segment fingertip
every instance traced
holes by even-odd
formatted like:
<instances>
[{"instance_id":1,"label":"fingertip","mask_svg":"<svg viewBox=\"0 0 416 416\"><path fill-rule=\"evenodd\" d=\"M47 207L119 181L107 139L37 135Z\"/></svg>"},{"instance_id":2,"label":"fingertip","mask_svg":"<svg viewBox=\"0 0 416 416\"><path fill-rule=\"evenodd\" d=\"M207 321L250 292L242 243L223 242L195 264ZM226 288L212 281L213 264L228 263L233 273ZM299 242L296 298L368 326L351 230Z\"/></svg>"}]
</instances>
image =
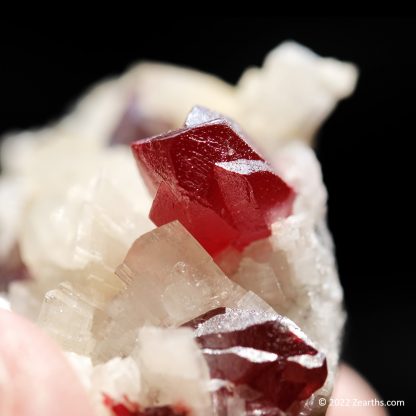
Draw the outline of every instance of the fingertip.
<instances>
[{"instance_id":1,"label":"fingertip","mask_svg":"<svg viewBox=\"0 0 416 416\"><path fill-rule=\"evenodd\" d=\"M51 415L72 416L91 416L93 413L86 394L62 352L51 339L32 323L14 313L0 309L0 415L5 416L40 416Z\"/></svg>"},{"instance_id":2,"label":"fingertip","mask_svg":"<svg viewBox=\"0 0 416 416\"><path fill-rule=\"evenodd\" d=\"M341 364L338 370L335 381L333 393L331 397L331 401L327 412L327 416L386 416L389 414L381 404L381 400L379 396L366 380L357 372L346 364Z\"/></svg>"}]
</instances>

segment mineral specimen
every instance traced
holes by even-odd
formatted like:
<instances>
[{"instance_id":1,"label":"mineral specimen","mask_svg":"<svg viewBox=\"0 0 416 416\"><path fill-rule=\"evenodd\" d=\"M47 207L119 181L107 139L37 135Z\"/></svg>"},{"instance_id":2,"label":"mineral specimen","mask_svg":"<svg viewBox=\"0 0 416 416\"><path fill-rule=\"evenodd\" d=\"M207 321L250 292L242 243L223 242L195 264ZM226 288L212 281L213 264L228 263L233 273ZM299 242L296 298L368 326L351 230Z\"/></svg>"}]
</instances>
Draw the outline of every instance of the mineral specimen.
<instances>
[{"instance_id":1,"label":"mineral specimen","mask_svg":"<svg viewBox=\"0 0 416 416\"><path fill-rule=\"evenodd\" d=\"M290 215L295 192L273 171L271 166L223 119L213 121L136 142L131 146L140 169L151 192L156 195L149 216L156 225L162 225L174 220L179 220L212 256L231 246L241 250L251 242L271 235L270 226L276 219Z\"/></svg>"},{"instance_id":2,"label":"mineral specimen","mask_svg":"<svg viewBox=\"0 0 416 416\"><path fill-rule=\"evenodd\" d=\"M0 199L0 292L0 306L13 309L36 321L60 345L79 377L97 416L254 416L306 416L323 413L318 400L331 394L345 316L330 236L325 224L326 194L315 153L306 145L338 101L352 93L357 75L354 65L320 57L291 42L282 44L266 57L263 67L246 69L235 88L211 75L169 65L142 63L118 79L100 84L78 103L73 112L53 125L37 131L19 133L3 141L1 156ZM141 180L127 144L155 134L163 134L132 145L145 181ZM93 414L80 394L80 413ZM0 400L0 413L9 407L9 401ZM35 341L32 353L42 357ZM147 217L150 209L150 217L160 227L155 229ZM81 390L71 380L67 388ZM145 184L155 198L153 205ZM5 391L16 388L13 382Z\"/></svg>"}]
</instances>

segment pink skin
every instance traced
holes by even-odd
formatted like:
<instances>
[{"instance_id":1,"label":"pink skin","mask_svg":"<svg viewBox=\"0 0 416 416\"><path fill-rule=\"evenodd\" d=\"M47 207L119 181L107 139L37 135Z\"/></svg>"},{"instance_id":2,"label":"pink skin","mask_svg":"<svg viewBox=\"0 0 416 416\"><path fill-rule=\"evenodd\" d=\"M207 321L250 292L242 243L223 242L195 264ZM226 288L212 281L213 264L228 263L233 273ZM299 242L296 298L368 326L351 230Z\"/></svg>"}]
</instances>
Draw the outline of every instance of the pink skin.
<instances>
[{"instance_id":1,"label":"pink skin","mask_svg":"<svg viewBox=\"0 0 416 416\"><path fill-rule=\"evenodd\" d=\"M38 328L33 324L15 314L0 309L0 416L46 416L50 415L71 416L93 416L93 411L83 389L59 348ZM336 380L333 398L344 399L370 400L378 397L374 390L357 372L345 365L341 365ZM381 407L340 407L330 406L326 416L387 416L386 410Z\"/></svg>"},{"instance_id":2,"label":"pink skin","mask_svg":"<svg viewBox=\"0 0 416 416\"><path fill-rule=\"evenodd\" d=\"M72 416L93 416L93 411L88 402L86 394L59 348L33 324L14 314L0 309L0 416L45 416L49 415Z\"/></svg>"},{"instance_id":3,"label":"pink skin","mask_svg":"<svg viewBox=\"0 0 416 416\"><path fill-rule=\"evenodd\" d=\"M339 368L332 397L333 403L329 407L326 416L387 416L388 412L383 407L377 406L336 406L338 399L338 404L358 403L358 401L370 401L373 399L381 400L379 396L374 390L358 373L347 365L343 364Z\"/></svg>"}]
</instances>

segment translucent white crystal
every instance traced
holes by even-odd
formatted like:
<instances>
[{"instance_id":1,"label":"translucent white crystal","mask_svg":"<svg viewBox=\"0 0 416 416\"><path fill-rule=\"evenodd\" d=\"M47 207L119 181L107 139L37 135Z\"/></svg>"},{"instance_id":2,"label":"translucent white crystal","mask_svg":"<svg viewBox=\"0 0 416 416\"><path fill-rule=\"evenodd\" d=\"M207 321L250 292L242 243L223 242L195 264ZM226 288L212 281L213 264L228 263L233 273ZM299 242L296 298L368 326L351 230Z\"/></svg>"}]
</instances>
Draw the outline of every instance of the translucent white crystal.
<instances>
[{"instance_id":1,"label":"translucent white crystal","mask_svg":"<svg viewBox=\"0 0 416 416\"><path fill-rule=\"evenodd\" d=\"M107 362L94 367L91 378L91 387L94 404L96 407L102 403L103 399L103 394L107 395L117 402L125 402L126 398L130 401L136 403L143 403L142 399L143 395L142 387L141 372L135 360L131 357L122 358L116 357Z\"/></svg>"},{"instance_id":2,"label":"translucent white crystal","mask_svg":"<svg viewBox=\"0 0 416 416\"><path fill-rule=\"evenodd\" d=\"M195 341L192 330L188 328L168 329L145 327L140 330L138 337L137 345L131 355L139 362L143 380L143 387L146 391L147 401L144 405L151 406L184 403L199 415L208 415L211 404L208 386L210 378L207 364L200 349Z\"/></svg>"},{"instance_id":3,"label":"translucent white crystal","mask_svg":"<svg viewBox=\"0 0 416 416\"><path fill-rule=\"evenodd\" d=\"M62 153L53 151L53 147L44 150L50 162L46 162L43 157L36 163L32 162L33 168L39 177L39 184L43 181L45 188L32 189L31 205L26 208L24 217L21 223L19 243L22 257L31 274L36 280L36 288L29 282L29 289L40 306L30 309L15 309L36 320L44 294L62 281L81 282L93 287L99 285L103 286L101 291L88 290L90 294L97 297L96 303L104 302L115 295L122 286L120 282L114 275L115 268L123 259L128 249L137 236L153 227L146 215L151 202L142 183L128 149L106 149L84 161L80 160L70 168L65 163L61 164L60 158L68 157L67 152ZM41 163L54 163L54 175L39 173ZM93 165L86 168L85 176L72 177L73 171L78 165L81 172L84 168L83 163ZM12 304L17 304L18 300L11 296ZM83 147L79 144L78 150L82 153ZM77 147L76 140L72 146ZM65 150L58 146L60 152ZM56 178L52 182L50 176Z\"/></svg>"},{"instance_id":4,"label":"translucent white crystal","mask_svg":"<svg viewBox=\"0 0 416 416\"><path fill-rule=\"evenodd\" d=\"M273 224L271 237L254 243L244 251L237 271L230 277L243 287L254 292L271 305L277 312L292 319L302 330L327 356L329 374L327 382L322 392L326 395L331 388L335 369L338 363L341 334L345 319L342 303L343 296L334 259L332 243L325 224L326 206L326 191L323 184L319 164L312 150L300 143L296 143L282 149L276 162L280 174L299 192L294 207L294 215Z\"/></svg>"},{"instance_id":5,"label":"translucent white crystal","mask_svg":"<svg viewBox=\"0 0 416 416\"><path fill-rule=\"evenodd\" d=\"M94 366L89 357L73 353L67 353L67 357L84 386L88 391L97 415L109 415L108 411L103 404L103 398L105 394L116 402L126 403L126 399L143 407L184 404L197 416L211 415L211 400L209 387L210 379L208 366L194 338L193 332L190 328L167 329L151 327L144 327L138 332L136 345L131 355L125 358L116 357L104 363Z\"/></svg>"},{"instance_id":6,"label":"translucent white crystal","mask_svg":"<svg viewBox=\"0 0 416 416\"><path fill-rule=\"evenodd\" d=\"M258 301L254 307L266 309L270 308L254 295L246 298L247 292L228 278L224 274L200 245L179 222L175 221L143 235L134 243L122 265L117 270L117 274L128 287L110 303L106 311L108 315L104 329L98 334L104 339L97 346L95 353L96 358L101 360L118 355L128 354L131 350L136 334L137 328L144 325L168 326L178 326L204 313L221 306L253 305Z\"/></svg>"},{"instance_id":7,"label":"translucent white crystal","mask_svg":"<svg viewBox=\"0 0 416 416\"><path fill-rule=\"evenodd\" d=\"M83 385L88 392L95 411L94 415L101 416L112 416L111 411L104 405L104 397L107 396L119 403L125 403L127 400L133 403L143 403L143 394L141 374L137 362L131 357L122 358L118 357L112 359L105 363L94 366L89 357L73 353L66 353L67 357Z\"/></svg>"},{"instance_id":8,"label":"translucent white crystal","mask_svg":"<svg viewBox=\"0 0 416 416\"><path fill-rule=\"evenodd\" d=\"M190 127L195 126L199 124L203 124L212 121L216 119L221 119L225 116L215 111L209 109L205 107L197 105L198 106L193 106L191 110L188 114L185 121L185 126Z\"/></svg>"},{"instance_id":9,"label":"translucent white crystal","mask_svg":"<svg viewBox=\"0 0 416 416\"><path fill-rule=\"evenodd\" d=\"M299 141L293 141L281 147L272 161L275 169L284 180L288 183L296 190L297 194L294 204L294 212L308 217L313 221L320 221L325 218L327 207L327 192L323 182L322 174L319 162L314 151L303 143Z\"/></svg>"},{"instance_id":10,"label":"translucent white crystal","mask_svg":"<svg viewBox=\"0 0 416 416\"><path fill-rule=\"evenodd\" d=\"M293 42L285 42L273 50L267 55L262 68L250 68L245 71L237 85L236 98L240 105L239 119L244 129L253 137L259 140L259 144L270 153L275 149L277 144L293 139L302 139L309 142L321 124L331 112L339 100L350 95L354 89L357 78L357 70L354 65L341 62L331 58L321 58L310 50Z\"/></svg>"},{"instance_id":11,"label":"translucent white crystal","mask_svg":"<svg viewBox=\"0 0 416 416\"><path fill-rule=\"evenodd\" d=\"M117 252L125 252L123 245L128 247L137 235L152 226L146 216L151 202L144 188L128 149L106 150L98 155L91 155L84 161L79 159L69 167L62 166L59 158L68 157L68 149L60 149L63 153L55 153L50 147L48 156L39 160L33 167L39 177L39 183L43 183L43 187L33 193L30 209L26 212L24 225L21 233L22 255L26 263L35 270L40 268L37 263L46 263L64 269L84 268L87 262L98 257L99 261L105 261L113 267L120 261ZM47 182L51 176L49 171L43 175L38 172L41 164L48 165L48 169L55 168L52 184L48 187ZM75 169L81 177L72 176ZM86 172L82 176L79 172L85 168ZM76 149L82 154L83 148ZM118 248L115 242L123 246ZM71 147L77 147L74 142ZM49 165L56 162L55 166ZM116 254L111 253L116 249Z\"/></svg>"},{"instance_id":12,"label":"translucent white crystal","mask_svg":"<svg viewBox=\"0 0 416 416\"><path fill-rule=\"evenodd\" d=\"M0 267L7 262L9 253L11 253L16 243L16 236L19 232L20 226L20 222L23 210L23 204L24 196L18 179L9 174L7 177L0 178L0 199L1 203L0 214Z\"/></svg>"},{"instance_id":13,"label":"translucent white crystal","mask_svg":"<svg viewBox=\"0 0 416 416\"><path fill-rule=\"evenodd\" d=\"M47 292L41 309L38 321L39 325L53 338L59 343L64 350L86 355L90 354L95 345L95 341L92 332L93 321L95 309L89 302L79 296L68 283L61 283L58 288Z\"/></svg>"},{"instance_id":14,"label":"translucent white crystal","mask_svg":"<svg viewBox=\"0 0 416 416\"><path fill-rule=\"evenodd\" d=\"M51 288L45 289L37 280L28 280L20 281L18 280L11 283L8 288L8 297L11 309L16 312L32 320L36 320L38 316L44 297L46 291Z\"/></svg>"}]
</instances>

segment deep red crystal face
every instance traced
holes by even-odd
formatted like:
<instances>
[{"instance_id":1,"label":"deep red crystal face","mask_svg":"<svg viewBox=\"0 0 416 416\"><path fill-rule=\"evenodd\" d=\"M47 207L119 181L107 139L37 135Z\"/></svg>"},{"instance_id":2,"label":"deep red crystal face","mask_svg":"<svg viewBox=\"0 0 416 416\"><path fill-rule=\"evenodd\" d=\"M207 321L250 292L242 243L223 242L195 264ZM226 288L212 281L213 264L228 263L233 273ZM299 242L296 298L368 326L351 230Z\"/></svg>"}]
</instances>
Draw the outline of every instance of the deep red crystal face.
<instances>
[{"instance_id":1,"label":"deep red crystal face","mask_svg":"<svg viewBox=\"0 0 416 416\"><path fill-rule=\"evenodd\" d=\"M185 325L194 328L197 341L201 347L209 367L212 378L231 382L233 386L231 392L245 400L247 409L272 409L285 411L297 402L303 401L324 384L327 376L326 358L314 348L307 339L291 321L276 314L276 316L264 316L259 312L219 308L209 313L195 319ZM230 394L230 391L221 390L219 395Z\"/></svg>"},{"instance_id":2,"label":"deep red crystal face","mask_svg":"<svg viewBox=\"0 0 416 416\"><path fill-rule=\"evenodd\" d=\"M155 198L149 217L154 223L159 226L178 219L212 256L231 246L241 250L252 241L270 236L270 225L276 218L290 215L295 194L293 191L227 122L223 120L215 120L210 122L132 143L132 150L145 181Z\"/></svg>"},{"instance_id":3,"label":"deep red crystal face","mask_svg":"<svg viewBox=\"0 0 416 416\"><path fill-rule=\"evenodd\" d=\"M177 406L163 406L145 407L141 407L136 403L132 403L125 397L125 403L121 403L114 400L108 395L104 394L103 397L103 402L106 407L111 410L112 414L115 416L189 416L189 411L184 407L179 405Z\"/></svg>"}]
</instances>

